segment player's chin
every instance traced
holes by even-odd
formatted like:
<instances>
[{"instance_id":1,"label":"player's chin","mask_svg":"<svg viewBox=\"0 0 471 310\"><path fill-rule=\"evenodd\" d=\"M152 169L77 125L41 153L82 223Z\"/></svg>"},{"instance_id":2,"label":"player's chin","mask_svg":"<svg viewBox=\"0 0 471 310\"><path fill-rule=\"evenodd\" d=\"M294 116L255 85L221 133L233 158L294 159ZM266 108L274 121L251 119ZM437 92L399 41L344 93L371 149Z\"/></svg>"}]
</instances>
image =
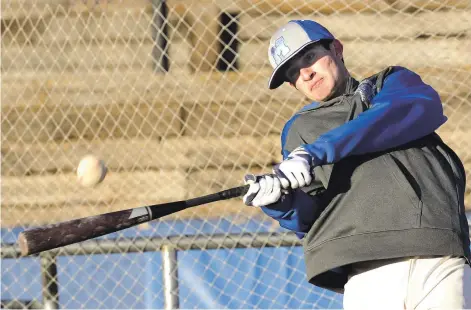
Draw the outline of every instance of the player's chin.
<instances>
[{"instance_id":1,"label":"player's chin","mask_svg":"<svg viewBox=\"0 0 471 310\"><path fill-rule=\"evenodd\" d=\"M315 90L312 90L310 94L310 99L311 99L318 102L322 102L327 100L330 99L332 91L332 88L323 87Z\"/></svg>"}]
</instances>

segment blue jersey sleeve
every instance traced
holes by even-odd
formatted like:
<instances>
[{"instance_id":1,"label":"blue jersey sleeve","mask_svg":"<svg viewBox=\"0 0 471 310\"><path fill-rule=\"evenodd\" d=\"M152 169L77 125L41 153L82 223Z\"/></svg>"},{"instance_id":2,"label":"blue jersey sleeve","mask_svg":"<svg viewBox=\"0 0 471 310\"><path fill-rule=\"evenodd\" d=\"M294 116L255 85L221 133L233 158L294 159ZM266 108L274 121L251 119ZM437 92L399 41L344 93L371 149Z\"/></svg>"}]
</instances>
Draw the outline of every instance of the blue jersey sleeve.
<instances>
[{"instance_id":1,"label":"blue jersey sleeve","mask_svg":"<svg viewBox=\"0 0 471 310\"><path fill-rule=\"evenodd\" d=\"M350 155L357 155L389 149L412 141L432 133L448 120L444 115L441 101L436 91L421 80L420 76L405 68L399 67L394 67L394 71L386 77L381 91L372 99L370 108L358 115L358 117L336 128L325 133L312 143L303 145L313 157L316 166L325 164L334 163Z\"/></svg>"},{"instance_id":2,"label":"blue jersey sleeve","mask_svg":"<svg viewBox=\"0 0 471 310\"><path fill-rule=\"evenodd\" d=\"M302 238L306 232L307 233L314 222L317 218L320 212L320 209L316 197L313 197L299 189L297 189L286 195L283 195L279 201L273 204L266 206L262 206L261 208L265 214L278 221L281 227L285 228L296 233L299 238Z\"/></svg>"}]
</instances>

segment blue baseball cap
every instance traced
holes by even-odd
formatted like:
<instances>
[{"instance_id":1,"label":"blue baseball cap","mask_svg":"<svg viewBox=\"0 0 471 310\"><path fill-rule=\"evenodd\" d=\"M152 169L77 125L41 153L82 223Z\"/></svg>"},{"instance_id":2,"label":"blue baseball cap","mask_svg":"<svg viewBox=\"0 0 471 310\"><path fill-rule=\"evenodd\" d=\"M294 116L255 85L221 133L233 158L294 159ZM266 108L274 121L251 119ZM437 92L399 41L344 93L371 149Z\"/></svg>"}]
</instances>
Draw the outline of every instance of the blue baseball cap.
<instances>
[{"instance_id":1,"label":"blue baseball cap","mask_svg":"<svg viewBox=\"0 0 471 310\"><path fill-rule=\"evenodd\" d=\"M326 39L331 40L335 39L333 35L323 26L311 20L292 20L278 29L271 38L268 53L269 60L274 70L271 76L268 84L270 89L274 89L280 86L284 83L283 71L282 68L284 64L296 55L307 46L318 41Z\"/></svg>"}]
</instances>

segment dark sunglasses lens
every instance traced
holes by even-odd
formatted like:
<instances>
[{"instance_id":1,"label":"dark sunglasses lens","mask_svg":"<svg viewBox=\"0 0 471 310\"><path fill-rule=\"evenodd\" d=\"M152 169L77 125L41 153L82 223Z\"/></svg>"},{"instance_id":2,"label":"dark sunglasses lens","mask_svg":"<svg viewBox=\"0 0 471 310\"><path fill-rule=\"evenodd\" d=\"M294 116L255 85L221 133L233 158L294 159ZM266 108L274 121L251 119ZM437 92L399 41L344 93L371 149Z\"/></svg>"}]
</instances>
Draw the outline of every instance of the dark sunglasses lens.
<instances>
[{"instance_id":1,"label":"dark sunglasses lens","mask_svg":"<svg viewBox=\"0 0 471 310\"><path fill-rule=\"evenodd\" d=\"M289 68L286 72L285 77L285 81L290 83L295 84L299 76L299 70L297 70L293 68Z\"/></svg>"}]
</instances>

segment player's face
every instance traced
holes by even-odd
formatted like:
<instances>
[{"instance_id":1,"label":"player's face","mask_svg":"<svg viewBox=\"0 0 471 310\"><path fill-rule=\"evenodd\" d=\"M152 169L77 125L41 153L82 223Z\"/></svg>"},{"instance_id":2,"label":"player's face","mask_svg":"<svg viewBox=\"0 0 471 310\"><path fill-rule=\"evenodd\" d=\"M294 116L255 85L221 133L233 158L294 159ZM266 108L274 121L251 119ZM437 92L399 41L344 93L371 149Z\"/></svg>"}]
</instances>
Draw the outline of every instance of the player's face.
<instances>
[{"instance_id":1,"label":"player's face","mask_svg":"<svg viewBox=\"0 0 471 310\"><path fill-rule=\"evenodd\" d=\"M321 44L314 44L308 47L286 64L285 77L286 81L297 88L301 92L310 99L314 101L324 101L329 99L338 94L339 90L343 88L348 74L342 61L342 46L338 41L330 45L332 46L329 50L325 49Z\"/></svg>"}]
</instances>

